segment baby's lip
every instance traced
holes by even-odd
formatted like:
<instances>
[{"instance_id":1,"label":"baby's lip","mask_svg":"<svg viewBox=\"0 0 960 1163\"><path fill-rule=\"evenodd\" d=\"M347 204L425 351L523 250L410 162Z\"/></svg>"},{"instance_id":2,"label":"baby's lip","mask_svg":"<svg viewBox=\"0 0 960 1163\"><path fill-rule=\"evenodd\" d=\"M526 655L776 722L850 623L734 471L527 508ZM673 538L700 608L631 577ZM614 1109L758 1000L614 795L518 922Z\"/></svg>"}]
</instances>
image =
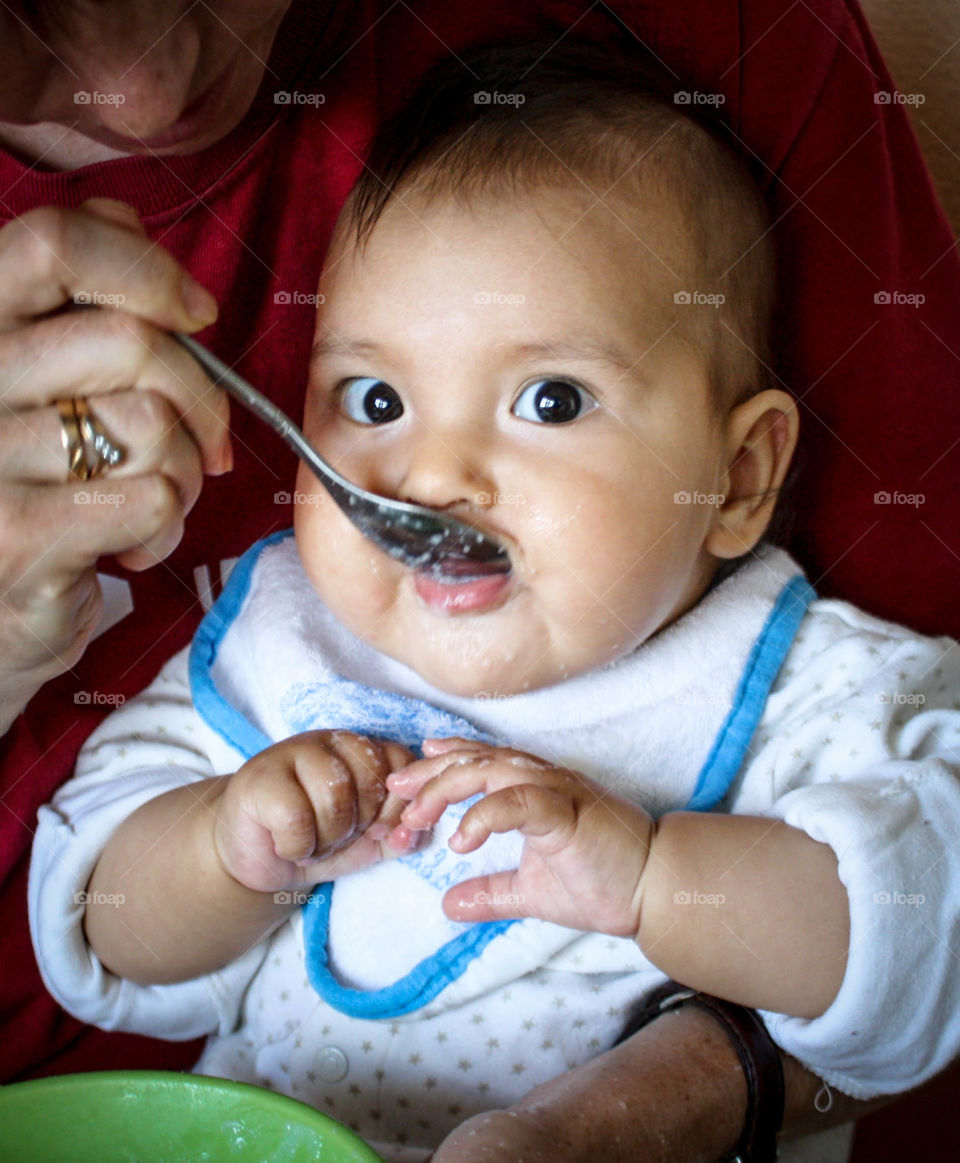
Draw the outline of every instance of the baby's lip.
<instances>
[{"instance_id":1,"label":"baby's lip","mask_svg":"<svg viewBox=\"0 0 960 1163\"><path fill-rule=\"evenodd\" d=\"M443 615L470 614L478 615L496 609L507 600L513 589L513 574L486 563L470 561L461 557L454 562L441 562L427 570L417 572L413 579L414 590L422 603L427 607Z\"/></svg>"}]
</instances>

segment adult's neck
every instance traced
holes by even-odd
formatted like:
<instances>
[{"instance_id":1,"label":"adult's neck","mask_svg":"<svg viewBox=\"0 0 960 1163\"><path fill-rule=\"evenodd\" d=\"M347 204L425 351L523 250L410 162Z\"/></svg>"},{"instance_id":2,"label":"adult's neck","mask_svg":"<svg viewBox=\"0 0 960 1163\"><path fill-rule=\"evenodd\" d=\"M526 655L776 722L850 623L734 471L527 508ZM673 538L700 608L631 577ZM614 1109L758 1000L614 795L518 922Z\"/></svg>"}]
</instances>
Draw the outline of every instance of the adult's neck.
<instances>
[{"instance_id":1,"label":"adult's neck","mask_svg":"<svg viewBox=\"0 0 960 1163\"><path fill-rule=\"evenodd\" d=\"M66 171L129 155L55 123L39 123L28 125L17 125L0 122L0 147L18 158L26 164L43 170Z\"/></svg>"}]
</instances>

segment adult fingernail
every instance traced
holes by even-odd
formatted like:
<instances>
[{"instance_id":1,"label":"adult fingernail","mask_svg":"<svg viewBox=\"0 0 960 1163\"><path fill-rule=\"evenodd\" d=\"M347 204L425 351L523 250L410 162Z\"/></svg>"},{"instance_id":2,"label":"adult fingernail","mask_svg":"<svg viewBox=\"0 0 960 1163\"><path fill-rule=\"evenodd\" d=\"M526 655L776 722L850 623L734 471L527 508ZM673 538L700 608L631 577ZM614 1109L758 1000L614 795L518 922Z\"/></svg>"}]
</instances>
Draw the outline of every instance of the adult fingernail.
<instances>
[{"instance_id":1,"label":"adult fingernail","mask_svg":"<svg viewBox=\"0 0 960 1163\"><path fill-rule=\"evenodd\" d=\"M217 302L209 292L188 274L184 273L181 284L181 292L183 303L192 320L199 325L205 326L211 323L217 318L218 312Z\"/></svg>"},{"instance_id":2,"label":"adult fingernail","mask_svg":"<svg viewBox=\"0 0 960 1163\"><path fill-rule=\"evenodd\" d=\"M408 769L402 768L391 773L387 776L386 781L388 787L401 786L409 782L410 776Z\"/></svg>"},{"instance_id":3,"label":"adult fingernail","mask_svg":"<svg viewBox=\"0 0 960 1163\"><path fill-rule=\"evenodd\" d=\"M234 459L232 443L228 438L221 451L218 461L218 470L211 475L223 475L231 471L234 466Z\"/></svg>"}]
</instances>

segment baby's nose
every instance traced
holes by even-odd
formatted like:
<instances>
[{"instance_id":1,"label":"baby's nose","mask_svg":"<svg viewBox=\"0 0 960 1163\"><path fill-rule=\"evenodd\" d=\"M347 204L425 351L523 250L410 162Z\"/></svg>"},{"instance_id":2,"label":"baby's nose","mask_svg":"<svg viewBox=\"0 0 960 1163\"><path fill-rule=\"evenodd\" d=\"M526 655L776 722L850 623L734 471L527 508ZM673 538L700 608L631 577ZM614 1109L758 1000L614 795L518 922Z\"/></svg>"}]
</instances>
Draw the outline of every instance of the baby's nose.
<instances>
[{"instance_id":1,"label":"baby's nose","mask_svg":"<svg viewBox=\"0 0 960 1163\"><path fill-rule=\"evenodd\" d=\"M421 434L409 451L396 492L399 499L435 508L441 508L460 503L483 506L485 497L493 493L493 487L484 468L483 444L475 436L472 440L468 433L452 434L432 432Z\"/></svg>"}]
</instances>

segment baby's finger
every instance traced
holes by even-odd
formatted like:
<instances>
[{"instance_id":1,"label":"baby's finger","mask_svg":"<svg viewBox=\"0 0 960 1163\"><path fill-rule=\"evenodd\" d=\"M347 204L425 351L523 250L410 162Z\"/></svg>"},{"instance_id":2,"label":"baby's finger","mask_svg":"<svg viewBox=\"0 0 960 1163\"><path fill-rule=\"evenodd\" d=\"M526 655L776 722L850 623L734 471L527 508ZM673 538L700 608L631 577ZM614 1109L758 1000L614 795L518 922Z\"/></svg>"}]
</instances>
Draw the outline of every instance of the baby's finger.
<instances>
[{"instance_id":1,"label":"baby's finger","mask_svg":"<svg viewBox=\"0 0 960 1163\"><path fill-rule=\"evenodd\" d=\"M302 736L294 756L296 777L309 800L315 821L315 846L301 855L300 860L328 855L350 841L356 835L359 811L357 786L349 765L320 737L313 739Z\"/></svg>"},{"instance_id":2,"label":"baby's finger","mask_svg":"<svg viewBox=\"0 0 960 1163\"><path fill-rule=\"evenodd\" d=\"M430 757L442 754L450 750L460 748L469 748L475 745L476 741L466 739L462 737L452 736L454 737L424 739L422 745L423 756Z\"/></svg>"},{"instance_id":3,"label":"baby's finger","mask_svg":"<svg viewBox=\"0 0 960 1163\"><path fill-rule=\"evenodd\" d=\"M469 853L480 847L492 833L503 833L515 830L528 837L537 838L537 848L546 852L557 851L570 841L576 829L577 811L572 797L557 789L533 784L515 784L491 793L469 808L449 841L449 847L460 853Z\"/></svg>"},{"instance_id":4,"label":"baby's finger","mask_svg":"<svg viewBox=\"0 0 960 1163\"><path fill-rule=\"evenodd\" d=\"M334 731L329 733L329 745L348 767L355 781L357 800L356 833L361 833L386 813L386 817L392 824L398 822L403 803L399 796L390 797L385 781L392 768L406 761L411 754L398 746L351 732Z\"/></svg>"},{"instance_id":5,"label":"baby's finger","mask_svg":"<svg viewBox=\"0 0 960 1163\"><path fill-rule=\"evenodd\" d=\"M437 758L429 763L445 762L445 766L432 767L416 780L421 786L402 813L402 823L414 828L432 827L450 804L458 803L479 793L492 790L488 781L493 768L492 760L482 755L452 751L449 756ZM407 787L390 784L391 789L406 797L408 793Z\"/></svg>"},{"instance_id":6,"label":"baby's finger","mask_svg":"<svg viewBox=\"0 0 960 1163\"><path fill-rule=\"evenodd\" d=\"M439 754L418 760L414 760L402 768L391 773L387 779L387 787L407 799L413 799L427 783L453 766L464 766L484 758L492 760L493 749L483 744L471 744L465 741L458 741L459 746L450 748Z\"/></svg>"},{"instance_id":7,"label":"baby's finger","mask_svg":"<svg viewBox=\"0 0 960 1163\"><path fill-rule=\"evenodd\" d=\"M276 777L267 784L264 780L253 785L252 813L258 822L270 832L277 858L295 863L309 857L316 847L316 818L312 803L292 770L284 765L276 772Z\"/></svg>"},{"instance_id":8,"label":"baby's finger","mask_svg":"<svg viewBox=\"0 0 960 1163\"><path fill-rule=\"evenodd\" d=\"M455 750L411 766L407 771L418 769L411 783L421 784L403 817L404 823L416 827L433 826L449 804L460 802L480 792L493 792L500 788L521 783L534 783L563 788L569 781L569 773L524 753L479 745L473 750ZM403 796L410 795L410 786L399 777L395 782L391 780L389 786Z\"/></svg>"},{"instance_id":9,"label":"baby's finger","mask_svg":"<svg viewBox=\"0 0 960 1163\"><path fill-rule=\"evenodd\" d=\"M471 879L454 886L445 893L442 902L443 911L450 920L476 922L528 916L524 908L525 895L519 891L516 870L495 873Z\"/></svg>"}]
</instances>

